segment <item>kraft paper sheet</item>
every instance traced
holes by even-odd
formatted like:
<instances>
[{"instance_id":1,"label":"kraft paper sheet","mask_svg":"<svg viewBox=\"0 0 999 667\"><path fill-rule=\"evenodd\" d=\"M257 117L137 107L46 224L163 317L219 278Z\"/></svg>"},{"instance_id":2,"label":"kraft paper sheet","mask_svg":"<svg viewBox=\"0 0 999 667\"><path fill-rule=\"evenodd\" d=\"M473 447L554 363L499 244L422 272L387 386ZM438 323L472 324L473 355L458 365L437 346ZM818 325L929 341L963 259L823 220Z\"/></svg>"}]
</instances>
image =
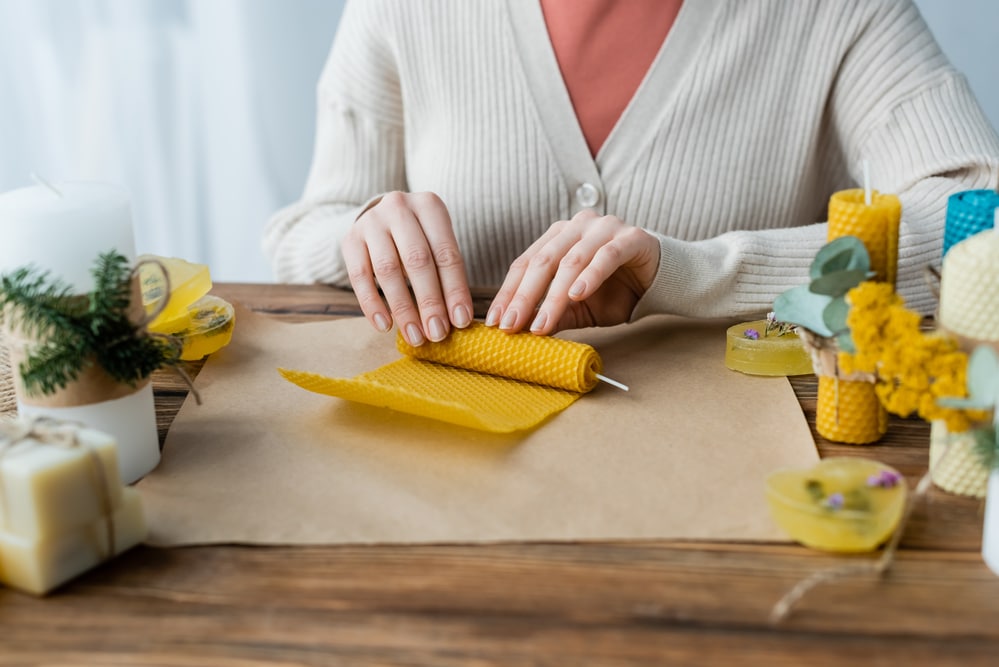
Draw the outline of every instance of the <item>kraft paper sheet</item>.
<instances>
[{"instance_id":1,"label":"kraft paper sheet","mask_svg":"<svg viewBox=\"0 0 999 667\"><path fill-rule=\"evenodd\" d=\"M690 539L786 540L769 517L764 498L764 478L776 468L810 466L819 460L806 422L787 379L745 376L724 367L726 325L657 316L619 327L573 332L569 337L594 345L602 356L606 374L631 386L630 393L602 384L534 430L510 434L493 434L307 392L279 377L277 367L305 368L333 377L352 377L398 359L394 334L379 334L361 319L290 325L239 308L232 344L209 359L195 381L204 404L187 400L170 429L159 467L138 484L146 509L151 544L165 546L218 543L281 544L456 543L511 541L562 541L671 538Z\"/></svg>"}]
</instances>

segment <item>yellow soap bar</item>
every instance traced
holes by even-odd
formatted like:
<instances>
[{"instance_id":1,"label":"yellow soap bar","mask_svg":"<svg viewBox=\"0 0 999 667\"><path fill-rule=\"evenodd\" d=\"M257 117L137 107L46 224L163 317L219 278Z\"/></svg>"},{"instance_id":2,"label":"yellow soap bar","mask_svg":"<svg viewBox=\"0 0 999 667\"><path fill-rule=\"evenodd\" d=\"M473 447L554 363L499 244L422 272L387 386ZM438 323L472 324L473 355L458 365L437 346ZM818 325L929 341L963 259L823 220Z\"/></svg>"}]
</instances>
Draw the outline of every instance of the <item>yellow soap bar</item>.
<instances>
[{"instance_id":1,"label":"yellow soap bar","mask_svg":"<svg viewBox=\"0 0 999 667\"><path fill-rule=\"evenodd\" d=\"M790 332L780 335L773 333L765 335L767 320L758 320L732 326L727 331L725 362L727 368L752 375L773 376L782 376L805 375L813 373L813 367L810 355L805 349L801 340L796 333ZM752 338L745 334L750 330L755 331L758 337Z\"/></svg>"},{"instance_id":2,"label":"yellow soap bar","mask_svg":"<svg viewBox=\"0 0 999 667\"><path fill-rule=\"evenodd\" d=\"M113 436L91 429L80 429L75 433L81 445L73 447L42 443L29 439L13 446L0 460L0 531L29 540L48 538L92 522L104 514L104 493L113 510L121 505L122 487L119 475L117 444ZM89 451L94 451L104 474L97 469L95 458Z\"/></svg>"},{"instance_id":3,"label":"yellow soap bar","mask_svg":"<svg viewBox=\"0 0 999 667\"><path fill-rule=\"evenodd\" d=\"M178 328L158 332L176 336L182 341L183 347L180 358L186 361L198 360L221 349L231 341L235 322L235 315L233 306L219 297L208 295L195 302L188 307L185 317L175 320Z\"/></svg>"},{"instance_id":4,"label":"yellow soap bar","mask_svg":"<svg viewBox=\"0 0 999 667\"><path fill-rule=\"evenodd\" d=\"M141 542L146 538L147 530L139 492L131 488L124 488L121 505L112 515L114 548L109 552L108 518L101 518L88 524L67 530L62 533L39 539L33 539L0 531L0 583L37 595L42 595L110 558Z\"/></svg>"},{"instance_id":5,"label":"yellow soap bar","mask_svg":"<svg viewBox=\"0 0 999 667\"><path fill-rule=\"evenodd\" d=\"M176 329L176 320L187 317L188 307L211 290L212 283L208 266L188 262L182 259L162 257L153 255L143 255L138 258L143 304L148 316L163 308L147 327L154 332L172 328Z\"/></svg>"},{"instance_id":6,"label":"yellow soap bar","mask_svg":"<svg viewBox=\"0 0 999 667\"><path fill-rule=\"evenodd\" d=\"M795 540L809 547L834 552L861 552L873 550L888 539L897 527L903 513L908 489L904 479L897 471L877 461L858 457L834 457L821 461L808 471L786 470L771 473L766 482L766 493L771 513L777 524Z\"/></svg>"}]
</instances>

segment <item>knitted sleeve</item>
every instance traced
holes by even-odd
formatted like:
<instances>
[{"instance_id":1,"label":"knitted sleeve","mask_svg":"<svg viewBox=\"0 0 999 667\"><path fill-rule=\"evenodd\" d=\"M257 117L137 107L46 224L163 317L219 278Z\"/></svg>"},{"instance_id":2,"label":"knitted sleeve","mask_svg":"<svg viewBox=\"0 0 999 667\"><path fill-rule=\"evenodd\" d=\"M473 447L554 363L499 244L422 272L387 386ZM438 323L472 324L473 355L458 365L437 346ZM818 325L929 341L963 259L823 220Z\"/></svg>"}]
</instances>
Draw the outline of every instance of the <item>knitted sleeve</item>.
<instances>
[{"instance_id":1,"label":"knitted sleeve","mask_svg":"<svg viewBox=\"0 0 999 667\"><path fill-rule=\"evenodd\" d=\"M348 2L345 7L331 51L318 84L317 124L312 164L304 192L300 200L276 212L268 222L264 234L263 247L272 264L275 277L282 282L321 282L347 286L348 281L340 250L340 242L356 218L373 199L384 192L406 189L403 140L402 105L398 75L390 39L393 22L380 2Z\"/></svg>"},{"instance_id":2,"label":"knitted sleeve","mask_svg":"<svg viewBox=\"0 0 999 667\"><path fill-rule=\"evenodd\" d=\"M862 183L861 163L869 160L873 188L900 196L903 208L900 236L898 290L911 307L928 313L935 304L923 278L923 267L940 261L947 196L956 191L975 188L999 188L999 139L978 105L963 76L948 65L914 4L894 2L856 3L852 14L864 16L855 25L831 26L830 34L845 29L855 32L846 49L829 56L840 58L839 73L828 97L827 144L835 160L845 165L855 183ZM634 310L632 319L660 312L706 317L739 315L752 316L771 310L774 295L805 280L811 259L826 240L827 224L817 223L784 229L730 232L708 240L688 242L660 235L660 267L656 280Z\"/></svg>"}]
</instances>

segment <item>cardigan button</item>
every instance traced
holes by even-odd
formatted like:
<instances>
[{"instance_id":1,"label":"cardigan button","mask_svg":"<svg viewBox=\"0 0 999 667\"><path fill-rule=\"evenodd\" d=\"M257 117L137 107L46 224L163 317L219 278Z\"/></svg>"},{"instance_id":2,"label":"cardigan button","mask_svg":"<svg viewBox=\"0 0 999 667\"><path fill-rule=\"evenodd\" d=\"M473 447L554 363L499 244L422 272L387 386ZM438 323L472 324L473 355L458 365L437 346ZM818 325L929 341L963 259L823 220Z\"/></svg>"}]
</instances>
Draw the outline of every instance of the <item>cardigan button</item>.
<instances>
[{"instance_id":1,"label":"cardigan button","mask_svg":"<svg viewBox=\"0 0 999 667\"><path fill-rule=\"evenodd\" d=\"M592 183L584 183L577 188L575 195L577 201L580 206L590 208L596 206L600 200L600 192Z\"/></svg>"}]
</instances>

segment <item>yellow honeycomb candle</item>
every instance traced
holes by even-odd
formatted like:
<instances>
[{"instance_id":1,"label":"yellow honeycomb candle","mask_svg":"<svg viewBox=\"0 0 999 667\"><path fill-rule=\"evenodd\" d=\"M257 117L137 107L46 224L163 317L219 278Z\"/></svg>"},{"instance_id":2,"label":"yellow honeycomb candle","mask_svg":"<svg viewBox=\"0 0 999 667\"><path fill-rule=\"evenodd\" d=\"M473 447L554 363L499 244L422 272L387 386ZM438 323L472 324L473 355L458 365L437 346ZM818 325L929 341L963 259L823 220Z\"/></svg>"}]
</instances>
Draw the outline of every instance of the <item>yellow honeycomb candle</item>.
<instances>
[{"instance_id":1,"label":"yellow honeycomb candle","mask_svg":"<svg viewBox=\"0 0 999 667\"><path fill-rule=\"evenodd\" d=\"M827 239L831 241L842 236L855 236L863 242L870 257L870 269L876 274L874 280L886 282L894 287L897 275L898 239L901 214L901 203L897 197L872 191L869 206L866 202L865 190L857 188L834 193L829 202ZM817 404L817 430L824 437L833 441L851 444L869 444L881 438L887 429L887 413L880 403L872 383L833 377L820 377Z\"/></svg>"},{"instance_id":2,"label":"yellow honeycomb candle","mask_svg":"<svg viewBox=\"0 0 999 667\"><path fill-rule=\"evenodd\" d=\"M863 242L869 253L871 270L876 273L875 279L895 285L897 274L898 240L901 211L901 203L897 197L872 191L870 205L865 204L865 190L857 188L840 191L832 195L829 202L827 240L831 241L842 236L856 236Z\"/></svg>"},{"instance_id":3,"label":"yellow honeycomb candle","mask_svg":"<svg viewBox=\"0 0 999 667\"><path fill-rule=\"evenodd\" d=\"M578 392L589 392L598 382L597 374L602 370L601 358L592 347L585 344L524 332L513 335L477 322L464 329L455 329L443 342L429 342L417 347L409 345L400 334L397 338L397 348L404 354L415 358L488 374Z\"/></svg>"},{"instance_id":4,"label":"yellow honeycomb candle","mask_svg":"<svg viewBox=\"0 0 999 667\"><path fill-rule=\"evenodd\" d=\"M865 381L838 379L831 376L819 376L818 381L816 427L820 435L831 441L849 444L869 444L877 441L886 433L888 421L887 412L882 406L875 391L874 383Z\"/></svg>"},{"instance_id":5,"label":"yellow honeycomb candle","mask_svg":"<svg viewBox=\"0 0 999 667\"><path fill-rule=\"evenodd\" d=\"M855 457L835 457L822 460L808 471L784 470L771 473L766 482L766 494L771 513L776 523L795 540L811 548L835 552L863 552L873 550L888 539L898 526L904 510L908 489L903 477L895 470L876 461Z\"/></svg>"},{"instance_id":6,"label":"yellow honeycomb candle","mask_svg":"<svg viewBox=\"0 0 999 667\"><path fill-rule=\"evenodd\" d=\"M813 372L812 362L798 335L792 331L782 334L773 333L766 334L767 320L757 320L732 326L727 330L725 362L727 368L752 375L779 376L808 375Z\"/></svg>"}]
</instances>

